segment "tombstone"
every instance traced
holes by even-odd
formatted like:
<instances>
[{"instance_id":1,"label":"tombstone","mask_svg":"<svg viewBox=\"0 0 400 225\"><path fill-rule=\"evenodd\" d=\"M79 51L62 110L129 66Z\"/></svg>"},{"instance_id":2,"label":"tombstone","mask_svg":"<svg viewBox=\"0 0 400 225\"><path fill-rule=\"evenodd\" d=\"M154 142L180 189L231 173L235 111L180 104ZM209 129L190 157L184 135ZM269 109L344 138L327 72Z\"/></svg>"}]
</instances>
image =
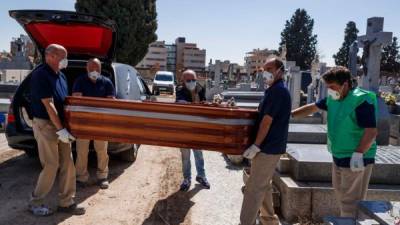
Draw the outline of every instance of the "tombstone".
<instances>
[{"instance_id":1,"label":"tombstone","mask_svg":"<svg viewBox=\"0 0 400 225\"><path fill-rule=\"evenodd\" d=\"M332 163L332 155L328 152L326 144L288 144L287 149L288 158L281 159L277 168L277 174L274 176L273 183L277 188L280 193L281 204L280 210L284 219L289 222L298 222L298 218L310 218L314 221L320 221L323 217L338 215L339 209L334 193L331 180ZM398 175L400 172L400 164L398 164L400 157L400 149L396 146L378 146L377 155L370 182L367 200L385 200L400 201L400 179Z\"/></svg>"},{"instance_id":2,"label":"tombstone","mask_svg":"<svg viewBox=\"0 0 400 225\"><path fill-rule=\"evenodd\" d=\"M301 98L300 94L301 88L301 74L300 67L296 66L292 67L290 67L289 72L290 76L289 77L289 90L291 95L292 103L292 109L296 109L296 108L300 107L300 102Z\"/></svg>"},{"instance_id":3,"label":"tombstone","mask_svg":"<svg viewBox=\"0 0 400 225\"><path fill-rule=\"evenodd\" d=\"M380 67L382 48L390 44L392 40L392 32L383 32L384 17L374 17L368 19L367 24L367 31L366 35L358 37L358 46L364 49L363 56L363 66L365 74L363 74L361 85L364 88L371 91L378 92L379 83L380 75Z\"/></svg>"},{"instance_id":4,"label":"tombstone","mask_svg":"<svg viewBox=\"0 0 400 225\"><path fill-rule=\"evenodd\" d=\"M305 182L330 182L332 177L331 173L332 167L332 156L328 151L326 145L320 144L316 144L312 145L308 144L288 144L287 153L291 160L291 166L289 171L288 171L295 180ZM400 185L400 166L398 163L400 160L400 149L396 146L378 146L375 164L373 170L370 180L370 184L396 185Z\"/></svg>"},{"instance_id":5,"label":"tombstone","mask_svg":"<svg viewBox=\"0 0 400 225\"><path fill-rule=\"evenodd\" d=\"M296 62L294 61L284 61L285 68L286 72L285 78L287 87L289 88L290 86L290 77L291 77L289 72L290 68L296 66Z\"/></svg>"},{"instance_id":6,"label":"tombstone","mask_svg":"<svg viewBox=\"0 0 400 225\"><path fill-rule=\"evenodd\" d=\"M286 61L287 49L286 44L283 44L281 52L280 57L282 61Z\"/></svg>"},{"instance_id":7,"label":"tombstone","mask_svg":"<svg viewBox=\"0 0 400 225\"><path fill-rule=\"evenodd\" d=\"M222 93L223 91L220 84L221 84L221 72L222 68L220 59L215 61L214 72L214 86L208 90L206 92L206 99L208 100L212 100L214 95ZM210 72L211 74L211 71Z\"/></svg>"},{"instance_id":8,"label":"tombstone","mask_svg":"<svg viewBox=\"0 0 400 225\"><path fill-rule=\"evenodd\" d=\"M392 32L383 32L384 17L373 17L368 19L367 24L367 30L366 35L361 36L357 39L359 47L363 48L364 52L362 57L363 69L364 73L361 79L360 86L365 89L378 93L379 89L380 69L381 58L382 48L390 44L392 40ZM378 130L377 143L383 145L389 145L390 125L390 117L387 106L381 98L378 98Z\"/></svg>"},{"instance_id":9,"label":"tombstone","mask_svg":"<svg viewBox=\"0 0 400 225\"><path fill-rule=\"evenodd\" d=\"M358 66L357 63L357 56L359 49L358 42L356 41L354 41L350 47L349 52L349 61L348 63L350 72L351 72L352 77L356 77L357 75Z\"/></svg>"},{"instance_id":10,"label":"tombstone","mask_svg":"<svg viewBox=\"0 0 400 225\"><path fill-rule=\"evenodd\" d=\"M316 55L313 61L312 60L311 73L312 80L311 82L307 88L307 104L314 102L315 102L315 93L317 85L317 79L320 75L320 67L319 56L317 53Z\"/></svg>"},{"instance_id":11,"label":"tombstone","mask_svg":"<svg viewBox=\"0 0 400 225\"><path fill-rule=\"evenodd\" d=\"M257 86L256 91L265 91L265 84L263 74L263 72L259 71L256 73L256 77L255 82Z\"/></svg>"}]
</instances>

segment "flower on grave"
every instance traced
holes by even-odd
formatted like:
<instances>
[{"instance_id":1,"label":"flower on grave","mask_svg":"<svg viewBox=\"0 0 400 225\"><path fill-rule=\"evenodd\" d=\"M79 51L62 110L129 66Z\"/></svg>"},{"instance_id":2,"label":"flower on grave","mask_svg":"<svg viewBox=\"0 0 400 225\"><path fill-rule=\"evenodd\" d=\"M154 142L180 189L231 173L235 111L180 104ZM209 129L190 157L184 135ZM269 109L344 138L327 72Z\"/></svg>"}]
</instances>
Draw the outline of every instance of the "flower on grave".
<instances>
[{"instance_id":1,"label":"flower on grave","mask_svg":"<svg viewBox=\"0 0 400 225\"><path fill-rule=\"evenodd\" d=\"M387 105L395 105L396 103L397 98L396 97L394 94L386 92L381 92L380 95L384 100Z\"/></svg>"}]
</instances>

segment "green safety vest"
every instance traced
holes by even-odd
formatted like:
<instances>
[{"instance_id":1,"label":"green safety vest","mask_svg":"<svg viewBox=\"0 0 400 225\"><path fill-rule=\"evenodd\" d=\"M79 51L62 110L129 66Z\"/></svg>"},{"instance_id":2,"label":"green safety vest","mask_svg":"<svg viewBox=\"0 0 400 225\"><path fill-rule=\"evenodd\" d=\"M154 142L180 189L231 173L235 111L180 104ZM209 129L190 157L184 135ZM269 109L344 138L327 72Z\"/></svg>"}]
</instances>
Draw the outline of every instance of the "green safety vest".
<instances>
[{"instance_id":1,"label":"green safety vest","mask_svg":"<svg viewBox=\"0 0 400 225\"><path fill-rule=\"evenodd\" d=\"M327 96L328 118L328 149L335 158L346 158L352 156L359 144L364 133L364 128L358 127L356 116L355 109L365 101L374 105L376 117L378 115L377 108L377 99L375 93L358 88L349 91L347 96L342 100L333 100L331 97ZM374 142L368 151L364 154L364 158L375 158L377 146L375 140Z\"/></svg>"}]
</instances>

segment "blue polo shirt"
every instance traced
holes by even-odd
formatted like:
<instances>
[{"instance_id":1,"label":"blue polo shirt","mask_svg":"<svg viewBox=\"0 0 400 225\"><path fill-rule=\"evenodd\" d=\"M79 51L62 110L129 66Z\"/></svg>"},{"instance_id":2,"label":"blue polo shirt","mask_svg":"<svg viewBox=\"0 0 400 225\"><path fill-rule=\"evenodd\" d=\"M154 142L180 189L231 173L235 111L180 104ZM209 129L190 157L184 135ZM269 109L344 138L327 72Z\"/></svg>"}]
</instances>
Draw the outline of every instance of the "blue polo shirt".
<instances>
[{"instance_id":1,"label":"blue polo shirt","mask_svg":"<svg viewBox=\"0 0 400 225\"><path fill-rule=\"evenodd\" d=\"M273 119L269 131L266 137L263 141L260 147L261 152L269 154L282 154L286 152L288 133L289 125L289 121L291 113L291 99L290 94L283 81L284 80L278 80L270 87L266 90L263 98L258 108L259 114L257 121L257 125L260 125L262 120L265 115L270 115Z\"/></svg>"},{"instance_id":2,"label":"blue polo shirt","mask_svg":"<svg viewBox=\"0 0 400 225\"><path fill-rule=\"evenodd\" d=\"M64 122L64 117L63 106L65 98L68 94L67 81L65 75L61 71L57 73L48 65L45 63L40 65L32 71L31 83L32 115L37 118L50 120L50 119L46 109L43 104L41 100L48 98L53 98L54 104L58 113L60 120Z\"/></svg>"},{"instance_id":3,"label":"blue polo shirt","mask_svg":"<svg viewBox=\"0 0 400 225\"><path fill-rule=\"evenodd\" d=\"M72 93L77 92L83 93L82 94L82 96L91 97L102 97L115 96L115 92L114 87L110 79L102 75L94 82L89 78L87 74L83 74L77 78L73 86Z\"/></svg>"}]
</instances>

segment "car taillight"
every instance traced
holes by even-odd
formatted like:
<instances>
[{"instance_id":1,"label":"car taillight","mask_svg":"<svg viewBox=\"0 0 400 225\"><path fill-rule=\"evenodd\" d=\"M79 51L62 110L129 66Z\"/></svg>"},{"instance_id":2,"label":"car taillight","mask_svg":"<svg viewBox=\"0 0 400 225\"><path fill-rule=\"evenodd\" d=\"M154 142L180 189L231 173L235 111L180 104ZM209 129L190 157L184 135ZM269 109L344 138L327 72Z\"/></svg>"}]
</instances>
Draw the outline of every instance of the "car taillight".
<instances>
[{"instance_id":1,"label":"car taillight","mask_svg":"<svg viewBox=\"0 0 400 225\"><path fill-rule=\"evenodd\" d=\"M9 107L8 113L7 116L7 123L14 123L15 121L15 117L13 111L13 107L12 102Z\"/></svg>"},{"instance_id":2,"label":"car taillight","mask_svg":"<svg viewBox=\"0 0 400 225\"><path fill-rule=\"evenodd\" d=\"M14 123L15 122L15 118L14 114L8 114L7 117L7 123Z\"/></svg>"}]
</instances>

